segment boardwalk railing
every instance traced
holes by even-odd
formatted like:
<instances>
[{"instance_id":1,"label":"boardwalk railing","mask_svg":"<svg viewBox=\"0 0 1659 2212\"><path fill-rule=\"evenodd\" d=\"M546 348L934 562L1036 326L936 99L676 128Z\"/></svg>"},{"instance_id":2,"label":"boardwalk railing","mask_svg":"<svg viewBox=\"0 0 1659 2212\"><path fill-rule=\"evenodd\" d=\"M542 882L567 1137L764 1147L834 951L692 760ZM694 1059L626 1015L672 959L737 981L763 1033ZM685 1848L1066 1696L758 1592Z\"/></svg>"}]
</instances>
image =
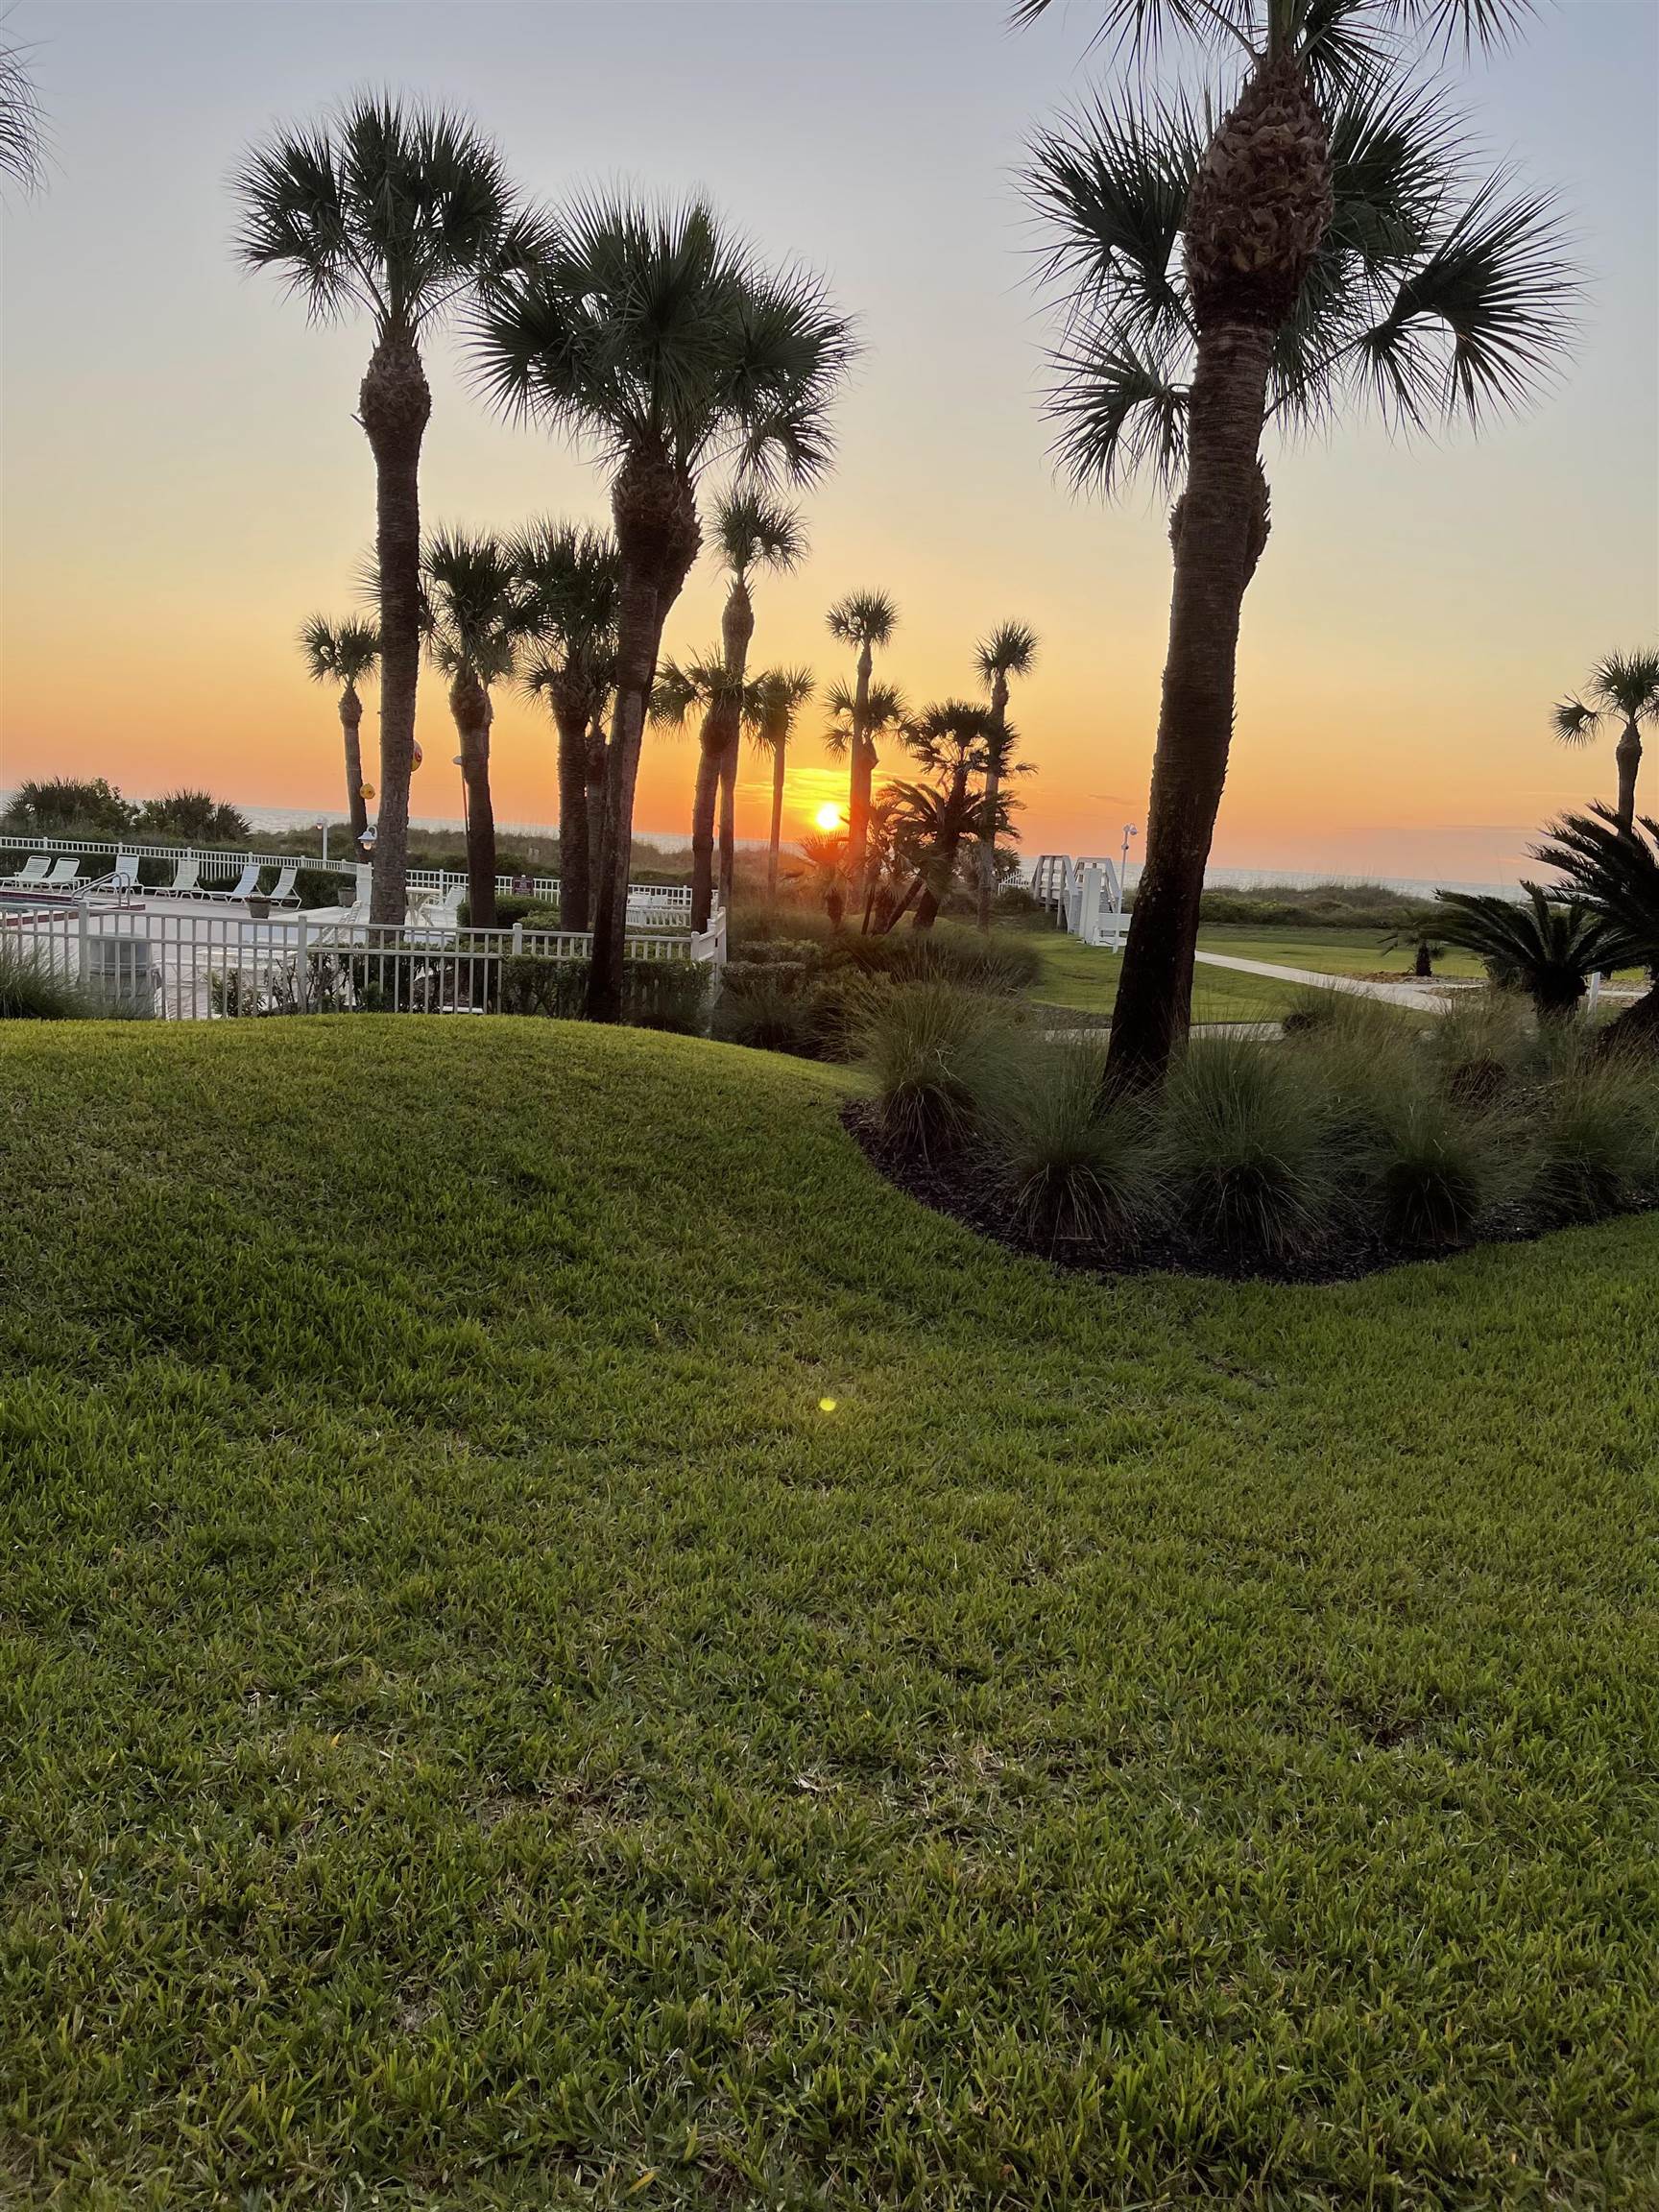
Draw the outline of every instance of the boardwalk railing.
<instances>
[{"instance_id":1,"label":"boardwalk railing","mask_svg":"<svg viewBox=\"0 0 1659 2212\"><path fill-rule=\"evenodd\" d=\"M174 1020L212 1020L284 1013L347 1012L476 1012L512 1010L518 1001L546 1003L545 994L525 987L591 955L588 933L510 928L488 931L395 928L299 915L254 921L229 911L186 907L163 912L126 904L0 912L0 941L61 978L81 986L114 1012ZM726 958L724 915L708 930L631 929L624 944L630 960L720 966Z\"/></svg>"},{"instance_id":2,"label":"boardwalk railing","mask_svg":"<svg viewBox=\"0 0 1659 2212\"><path fill-rule=\"evenodd\" d=\"M1050 909L1060 926L1087 945L1097 947L1115 942L1121 914L1117 866L1108 858L1096 856L1075 858L1059 854L1045 854L1035 862L1030 884L1031 895Z\"/></svg>"}]
</instances>

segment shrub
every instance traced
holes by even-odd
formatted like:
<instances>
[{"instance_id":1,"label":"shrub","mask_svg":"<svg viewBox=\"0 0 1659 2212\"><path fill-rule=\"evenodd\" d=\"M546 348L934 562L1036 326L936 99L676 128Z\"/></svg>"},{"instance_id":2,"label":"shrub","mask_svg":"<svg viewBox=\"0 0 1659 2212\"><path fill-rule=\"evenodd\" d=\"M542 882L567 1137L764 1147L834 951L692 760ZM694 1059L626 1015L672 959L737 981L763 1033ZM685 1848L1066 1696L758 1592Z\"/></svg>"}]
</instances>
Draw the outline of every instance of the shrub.
<instances>
[{"instance_id":1,"label":"shrub","mask_svg":"<svg viewBox=\"0 0 1659 2212\"><path fill-rule=\"evenodd\" d=\"M987 1060L1007 1032L996 1007L980 996L933 979L891 986L867 1005L855 1027L859 1055L874 1083L877 1123L883 1138L907 1156L926 1160L958 1149L974 1129L976 1095L985 1087Z\"/></svg>"},{"instance_id":2,"label":"shrub","mask_svg":"<svg viewBox=\"0 0 1659 2212\"><path fill-rule=\"evenodd\" d=\"M751 970L755 980L733 993L728 979L716 1007L710 1034L724 1042L807 1057L817 1057L818 1046L811 1009L803 994L783 977L783 970L760 966Z\"/></svg>"},{"instance_id":3,"label":"shrub","mask_svg":"<svg viewBox=\"0 0 1659 2212\"><path fill-rule=\"evenodd\" d=\"M1524 999L1514 994L1494 989L1460 991L1423 1032L1425 1059L1440 1088L1458 1104L1477 1110L1490 1106L1507 1094L1513 1083L1534 1071L1539 1062L1539 1046Z\"/></svg>"},{"instance_id":4,"label":"shrub","mask_svg":"<svg viewBox=\"0 0 1659 2212\"><path fill-rule=\"evenodd\" d=\"M890 976L873 975L851 966L821 974L806 991L805 999L811 1056L841 1063L854 1058L859 1053L861 1031L870 1017L899 987Z\"/></svg>"},{"instance_id":5,"label":"shrub","mask_svg":"<svg viewBox=\"0 0 1659 2212\"><path fill-rule=\"evenodd\" d=\"M817 960L769 960L750 957L739 961L728 961L722 973L722 997L734 998L761 990L803 997L808 982L817 970Z\"/></svg>"},{"instance_id":6,"label":"shrub","mask_svg":"<svg viewBox=\"0 0 1659 2212\"><path fill-rule=\"evenodd\" d=\"M0 1020L61 1020L78 1018L89 1012L88 1004L79 985L54 972L50 966L13 943L0 942Z\"/></svg>"},{"instance_id":7,"label":"shrub","mask_svg":"<svg viewBox=\"0 0 1659 2212\"><path fill-rule=\"evenodd\" d=\"M686 1034L707 1033L712 970L705 963L684 960L630 958L623 961L623 1018L630 1025ZM505 956L501 964L499 1009L505 1014L579 1020L584 1015L589 964L585 960L559 960L539 955Z\"/></svg>"},{"instance_id":8,"label":"shrub","mask_svg":"<svg viewBox=\"0 0 1659 2212\"><path fill-rule=\"evenodd\" d=\"M757 946L781 941L798 944L805 941L820 946L829 943L834 935L827 916L818 907L805 904L752 905L747 903L736 905L729 919L728 946L731 956L753 959Z\"/></svg>"},{"instance_id":9,"label":"shrub","mask_svg":"<svg viewBox=\"0 0 1659 2212\"><path fill-rule=\"evenodd\" d=\"M868 974L884 974L902 981L935 981L976 992L1015 997L1038 981L1042 973L1042 956L1036 946L1021 937L986 940L974 930L936 927L927 933L901 929L885 936L844 935L830 941L823 953L826 974L847 967Z\"/></svg>"},{"instance_id":10,"label":"shrub","mask_svg":"<svg viewBox=\"0 0 1659 2212\"><path fill-rule=\"evenodd\" d=\"M1170 1076L1165 1098L1157 1149L1170 1195L1186 1232L1203 1248L1243 1263L1284 1263L1310 1251L1327 1226L1332 1190L1324 1120L1313 1086L1290 1057L1273 1047L1237 1040L1209 1040L1190 1045Z\"/></svg>"},{"instance_id":11,"label":"shrub","mask_svg":"<svg viewBox=\"0 0 1659 2212\"><path fill-rule=\"evenodd\" d=\"M821 943L808 938L780 938L773 940L743 941L740 952L728 959L728 973L738 964L747 968L776 967L802 968L816 971L821 964Z\"/></svg>"},{"instance_id":12,"label":"shrub","mask_svg":"<svg viewBox=\"0 0 1659 2212\"><path fill-rule=\"evenodd\" d=\"M1145 1112L1127 1098L1102 1105L1103 1046L1085 1040L1039 1047L1030 1057L994 1059L981 1080L977 1103L994 1174L1013 1219L1024 1233L1053 1245L1066 1240L1130 1245L1149 1227L1158 1211L1159 1184Z\"/></svg>"},{"instance_id":13,"label":"shrub","mask_svg":"<svg viewBox=\"0 0 1659 2212\"><path fill-rule=\"evenodd\" d=\"M1546 1089L1543 1113L1536 1126L1536 1163L1529 1197L1542 1217L1550 1221L1585 1220L1628 1206L1651 1190L1659 1127L1659 1092L1651 1076L1623 1062L1583 1060L1578 1066L1563 1068Z\"/></svg>"},{"instance_id":14,"label":"shrub","mask_svg":"<svg viewBox=\"0 0 1659 2212\"><path fill-rule=\"evenodd\" d=\"M1387 1243L1417 1250L1440 1249L1468 1241L1497 1191L1503 1132L1489 1119L1432 1091L1419 1090L1398 1099L1376 1122L1367 1188L1377 1228Z\"/></svg>"}]
</instances>

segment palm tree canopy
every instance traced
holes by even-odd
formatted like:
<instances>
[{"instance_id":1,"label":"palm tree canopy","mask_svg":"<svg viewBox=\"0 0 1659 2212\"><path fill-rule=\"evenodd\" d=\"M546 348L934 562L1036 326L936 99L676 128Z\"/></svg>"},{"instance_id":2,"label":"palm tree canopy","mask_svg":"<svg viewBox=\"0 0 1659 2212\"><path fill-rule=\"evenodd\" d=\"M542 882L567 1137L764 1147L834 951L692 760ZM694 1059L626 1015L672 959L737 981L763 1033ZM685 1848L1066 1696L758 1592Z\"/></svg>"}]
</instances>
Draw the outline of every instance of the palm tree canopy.
<instances>
[{"instance_id":1,"label":"palm tree canopy","mask_svg":"<svg viewBox=\"0 0 1659 2212\"><path fill-rule=\"evenodd\" d=\"M1552 825L1532 855L1564 876L1571 895L1594 908L1603 917L1611 940L1604 956L1607 965L1659 967L1659 823L1647 816L1628 831L1621 828L1615 810L1596 803L1587 814L1569 815Z\"/></svg>"},{"instance_id":2,"label":"palm tree canopy","mask_svg":"<svg viewBox=\"0 0 1659 2212\"><path fill-rule=\"evenodd\" d=\"M1414 40L1425 51L1460 41L1467 47L1499 45L1533 12L1534 0L1100 0L1098 36L1127 43L1141 56L1151 52L1172 32L1262 59L1290 54L1301 60L1317 84L1341 85L1398 61ZM1046 12L1053 0L1012 0L1012 21L1024 25Z\"/></svg>"},{"instance_id":3,"label":"palm tree canopy","mask_svg":"<svg viewBox=\"0 0 1659 2212\"><path fill-rule=\"evenodd\" d=\"M989 684L1000 677L1027 675L1037 660L1038 641L1035 632L1025 624L1010 621L999 625L975 646L975 664L982 678Z\"/></svg>"},{"instance_id":4,"label":"palm tree canopy","mask_svg":"<svg viewBox=\"0 0 1659 2212\"><path fill-rule=\"evenodd\" d=\"M761 565L783 574L797 566L807 551L806 533L798 510L781 501L759 486L738 486L725 493L715 504L713 518L714 543L722 565L740 579Z\"/></svg>"},{"instance_id":5,"label":"palm tree canopy","mask_svg":"<svg viewBox=\"0 0 1659 2212\"><path fill-rule=\"evenodd\" d=\"M242 205L234 251L246 267L277 269L318 320L337 320L357 309L371 313L379 327L413 337L481 281L493 281L529 259L541 240L539 224L521 209L496 150L468 118L447 108L412 104L394 94L378 92L355 95L320 122L280 128L247 155L233 184Z\"/></svg>"},{"instance_id":6,"label":"palm tree canopy","mask_svg":"<svg viewBox=\"0 0 1659 2212\"><path fill-rule=\"evenodd\" d=\"M1555 370L1572 337L1577 291L1557 213L1547 197L1518 189L1507 174L1474 175L1461 121L1432 89L1363 72L1331 89L1328 111L1334 212L1274 350L1268 411L1289 432L1328 426L1341 408L1373 403L1393 429L1427 429L1525 403ZM1209 123L1182 98L1095 100L1034 142L1024 180L1028 199L1049 237L1039 270L1064 308L1046 403L1060 460L1076 484L1113 492L1138 472L1168 486L1185 470L1188 411L1196 347L1196 318L1181 248L1190 194L1209 146ZM1339 23L1364 11L1368 0L1293 0L1307 14ZM1218 14L1248 0L1213 0Z\"/></svg>"},{"instance_id":7,"label":"palm tree canopy","mask_svg":"<svg viewBox=\"0 0 1659 2212\"><path fill-rule=\"evenodd\" d=\"M426 608L428 650L435 663L448 674L469 673L485 686L514 672L525 628L523 596L512 552L504 541L490 534L441 528L428 536L421 549L421 579Z\"/></svg>"},{"instance_id":8,"label":"palm tree canopy","mask_svg":"<svg viewBox=\"0 0 1659 2212\"><path fill-rule=\"evenodd\" d=\"M1553 709L1552 723L1555 735L1568 744L1592 742L1611 717L1628 723L1659 715L1659 649L1642 649L1628 654L1611 653L1596 665L1585 687L1589 702L1574 696Z\"/></svg>"},{"instance_id":9,"label":"palm tree canopy","mask_svg":"<svg viewBox=\"0 0 1659 2212\"><path fill-rule=\"evenodd\" d=\"M831 635L841 641L857 645L885 646L891 639L898 618L896 606L887 594L877 591L855 591L839 600L828 613L827 625Z\"/></svg>"},{"instance_id":10,"label":"palm tree canopy","mask_svg":"<svg viewBox=\"0 0 1659 2212\"><path fill-rule=\"evenodd\" d=\"M27 190L40 183L43 173L41 110L27 59L27 49L8 36L0 36L0 178L7 178Z\"/></svg>"},{"instance_id":11,"label":"palm tree canopy","mask_svg":"<svg viewBox=\"0 0 1659 2212\"><path fill-rule=\"evenodd\" d=\"M1555 901L1537 883L1525 883L1525 903L1489 894L1438 893L1439 933L1446 943L1472 950L1483 960L1495 983L1527 991L1544 1004L1563 1005L1578 998L1587 976L1601 967L1612 952L1612 933L1604 916L1582 898Z\"/></svg>"},{"instance_id":12,"label":"palm tree canopy","mask_svg":"<svg viewBox=\"0 0 1659 2212\"><path fill-rule=\"evenodd\" d=\"M950 774L961 769L983 770L993 727L990 711L980 703L949 698L929 705L908 725L905 741L914 757L932 773Z\"/></svg>"},{"instance_id":13,"label":"palm tree canopy","mask_svg":"<svg viewBox=\"0 0 1659 2212\"><path fill-rule=\"evenodd\" d=\"M812 698L816 686L813 673L804 666L762 670L746 685L745 719L757 749L768 752L787 745L798 711Z\"/></svg>"},{"instance_id":14,"label":"palm tree canopy","mask_svg":"<svg viewBox=\"0 0 1659 2212\"><path fill-rule=\"evenodd\" d=\"M649 452L693 480L711 460L729 459L738 479L808 483L823 474L832 455L830 409L856 349L850 321L834 308L820 278L799 269L770 270L701 198L671 205L601 193L584 197L544 222L538 256L481 298L472 335L475 371L488 396L509 416L527 417L585 440L614 465L631 452Z\"/></svg>"},{"instance_id":15,"label":"palm tree canopy","mask_svg":"<svg viewBox=\"0 0 1659 2212\"><path fill-rule=\"evenodd\" d=\"M332 682L350 686L374 671L381 642L375 623L359 617L349 617L335 624L320 614L311 616L301 629L300 639L310 678L318 683Z\"/></svg>"},{"instance_id":16,"label":"palm tree canopy","mask_svg":"<svg viewBox=\"0 0 1659 2212\"><path fill-rule=\"evenodd\" d=\"M506 547L519 585L521 620L526 633L541 642L565 669L608 677L614 656L621 570L619 550L611 533L584 525L543 518L509 539Z\"/></svg>"},{"instance_id":17,"label":"palm tree canopy","mask_svg":"<svg viewBox=\"0 0 1659 2212\"><path fill-rule=\"evenodd\" d=\"M822 739L830 756L837 758L844 757L851 740L856 709L855 692L840 679L831 684L824 698L830 718ZM868 688L865 718L865 733L872 738L885 732L903 729L909 711L903 694L896 685L878 679Z\"/></svg>"},{"instance_id":18,"label":"palm tree canopy","mask_svg":"<svg viewBox=\"0 0 1659 2212\"><path fill-rule=\"evenodd\" d=\"M722 653L716 648L685 661L666 660L659 669L649 704L650 720L662 727L681 728L698 711L707 713L740 692L746 705L749 685L736 686L727 671Z\"/></svg>"}]
</instances>

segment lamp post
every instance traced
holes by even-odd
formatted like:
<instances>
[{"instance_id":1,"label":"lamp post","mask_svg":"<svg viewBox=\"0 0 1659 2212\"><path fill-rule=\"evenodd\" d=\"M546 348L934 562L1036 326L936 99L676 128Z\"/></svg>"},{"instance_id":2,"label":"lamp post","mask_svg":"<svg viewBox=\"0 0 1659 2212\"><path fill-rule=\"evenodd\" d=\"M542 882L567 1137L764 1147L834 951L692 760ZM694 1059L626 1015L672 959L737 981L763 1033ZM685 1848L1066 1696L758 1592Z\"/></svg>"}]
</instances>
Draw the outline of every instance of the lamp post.
<instances>
[{"instance_id":1,"label":"lamp post","mask_svg":"<svg viewBox=\"0 0 1659 2212\"><path fill-rule=\"evenodd\" d=\"M1122 841L1114 914L1112 950L1120 952L1122 937L1122 918L1126 881L1126 872L1131 840L1140 833L1138 826L1125 824L1123 828Z\"/></svg>"}]
</instances>

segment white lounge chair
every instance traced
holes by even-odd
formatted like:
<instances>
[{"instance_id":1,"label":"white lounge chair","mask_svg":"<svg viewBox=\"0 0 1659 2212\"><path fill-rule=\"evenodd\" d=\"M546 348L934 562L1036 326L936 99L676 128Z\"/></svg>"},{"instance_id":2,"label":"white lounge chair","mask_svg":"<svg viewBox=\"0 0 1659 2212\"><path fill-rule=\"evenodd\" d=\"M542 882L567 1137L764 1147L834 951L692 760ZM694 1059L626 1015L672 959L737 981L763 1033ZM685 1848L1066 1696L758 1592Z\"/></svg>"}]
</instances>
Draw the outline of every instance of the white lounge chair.
<instances>
[{"instance_id":1,"label":"white lounge chair","mask_svg":"<svg viewBox=\"0 0 1659 2212\"><path fill-rule=\"evenodd\" d=\"M42 854L30 855L18 872L5 879L8 887L38 886L46 880L54 865L50 855Z\"/></svg>"},{"instance_id":2,"label":"white lounge chair","mask_svg":"<svg viewBox=\"0 0 1659 2212\"><path fill-rule=\"evenodd\" d=\"M42 879L44 887L56 889L64 888L78 881L81 864L78 857L60 858L55 864L51 873Z\"/></svg>"},{"instance_id":3,"label":"white lounge chair","mask_svg":"<svg viewBox=\"0 0 1659 2212\"><path fill-rule=\"evenodd\" d=\"M202 893L200 882L200 858L187 858L177 862L173 878L169 883L156 887L153 895L170 897L199 897Z\"/></svg>"},{"instance_id":4,"label":"white lounge chair","mask_svg":"<svg viewBox=\"0 0 1659 2212\"><path fill-rule=\"evenodd\" d=\"M279 867L276 882L268 896L272 905L298 907L300 902L295 891L299 869L298 864L286 865Z\"/></svg>"},{"instance_id":5,"label":"white lounge chair","mask_svg":"<svg viewBox=\"0 0 1659 2212\"><path fill-rule=\"evenodd\" d=\"M139 860L137 855L118 850L112 877L112 887L134 892L139 886Z\"/></svg>"},{"instance_id":6,"label":"white lounge chair","mask_svg":"<svg viewBox=\"0 0 1659 2212\"><path fill-rule=\"evenodd\" d=\"M228 902L241 902L256 894L259 880L262 871L258 863L251 863L243 868L234 884L228 890L214 894Z\"/></svg>"}]
</instances>

